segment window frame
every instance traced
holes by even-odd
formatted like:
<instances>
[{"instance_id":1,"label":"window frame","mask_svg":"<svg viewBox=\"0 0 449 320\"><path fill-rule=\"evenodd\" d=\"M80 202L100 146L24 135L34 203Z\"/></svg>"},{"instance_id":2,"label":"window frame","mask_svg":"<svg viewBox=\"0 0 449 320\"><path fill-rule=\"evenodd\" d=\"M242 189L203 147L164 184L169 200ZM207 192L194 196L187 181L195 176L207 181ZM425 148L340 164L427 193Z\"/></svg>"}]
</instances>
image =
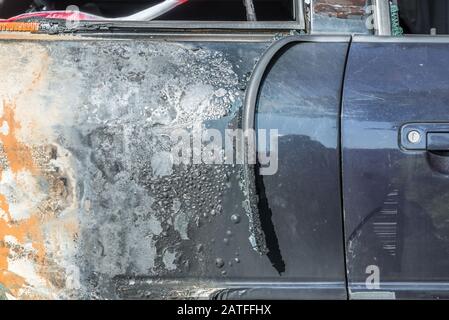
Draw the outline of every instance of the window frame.
<instances>
[{"instance_id":1,"label":"window frame","mask_svg":"<svg viewBox=\"0 0 449 320\"><path fill-rule=\"evenodd\" d=\"M91 27L102 26L122 28L151 29L170 29L177 30L181 29L196 30L205 30L203 29L212 30L296 30L305 30L304 0L292 0L294 5L293 10L295 19L290 21L212 21L178 20L163 20L141 21L97 21L81 22L80 26Z\"/></svg>"}]
</instances>

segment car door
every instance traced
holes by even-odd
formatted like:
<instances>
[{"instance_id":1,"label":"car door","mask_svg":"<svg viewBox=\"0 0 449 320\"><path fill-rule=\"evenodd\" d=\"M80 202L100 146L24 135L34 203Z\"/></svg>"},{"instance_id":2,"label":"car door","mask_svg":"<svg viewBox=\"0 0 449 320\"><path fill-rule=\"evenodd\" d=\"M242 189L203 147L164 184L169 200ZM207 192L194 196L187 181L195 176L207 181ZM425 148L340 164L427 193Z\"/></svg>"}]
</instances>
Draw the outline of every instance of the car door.
<instances>
[{"instance_id":1,"label":"car door","mask_svg":"<svg viewBox=\"0 0 449 320\"><path fill-rule=\"evenodd\" d=\"M448 297L449 281L449 102L449 37L418 37L384 38L359 36L353 38L348 58L343 97L342 124L342 165L346 252L349 294L351 298L437 298Z\"/></svg>"}]
</instances>

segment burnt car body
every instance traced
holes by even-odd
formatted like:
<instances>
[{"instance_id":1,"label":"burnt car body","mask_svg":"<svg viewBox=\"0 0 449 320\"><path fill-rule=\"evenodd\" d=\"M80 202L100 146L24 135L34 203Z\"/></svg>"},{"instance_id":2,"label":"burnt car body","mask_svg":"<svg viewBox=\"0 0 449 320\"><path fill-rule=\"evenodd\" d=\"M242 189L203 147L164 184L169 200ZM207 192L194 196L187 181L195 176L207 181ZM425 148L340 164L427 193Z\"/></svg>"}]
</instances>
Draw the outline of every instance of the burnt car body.
<instances>
[{"instance_id":1,"label":"burnt car body","mask_svg":"<svg viewBox=\"0 0 449 320\"><path fill-rule=\"evenodd\" d=\"M449 39L445 36L413 36L393 37L381 34L390 28L390 17L380 16L373 31L365 27L367 1L296 1L296 17L290 21L182 23L162 20L141 24L134 22L82 22L68 31L63 21L37 21L40 29L33 33L0 33L1 165L0 198L0 297L28 299L155 299L166 298L267 299L449 298L449 63ZM260 175L260 164L232 163L170 165L169 150L179 143L169 138L176 129L192 134L199 128L213 129L224 134L227 129L278 130L278 168L273 175Z\"/></svg>"}]
</instances>

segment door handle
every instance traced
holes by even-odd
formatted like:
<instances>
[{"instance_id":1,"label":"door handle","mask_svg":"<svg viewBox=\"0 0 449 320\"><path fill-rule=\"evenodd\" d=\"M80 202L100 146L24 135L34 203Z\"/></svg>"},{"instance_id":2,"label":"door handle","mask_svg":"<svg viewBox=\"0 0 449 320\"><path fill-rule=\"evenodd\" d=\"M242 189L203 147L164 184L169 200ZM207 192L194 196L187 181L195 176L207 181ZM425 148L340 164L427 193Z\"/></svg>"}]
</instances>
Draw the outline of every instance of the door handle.
<instances>
[{"instance_id":1,"label":"door handle","mask_svg":"<svg viewBox=\"0 0 449 320\"><path fill-rule=\"evenodd\" d=\"M449 123L409 123L402 126L400 132L400 142L401 148L405 150L416 151L443 152L449 152Z\"/></svg>"},{"instance_id":2,"label":"door handle","mask_svg":"<svg viewBox=\"0 0 449 320\"><path fill-rule=\"evenodd\" d=\"M400 134L400 144L402 149L406 151L425 151L427 155L427 160L431 168L436 171L445 175L449 175L449 123L410 123L401 127Z\"/></svg>"},{"instance_id":3,"label":"door handle","mask_svg":"<svg viewBox=\"0 0 449 320\"><path fill-rule=\"evenodd\" d=\"M432 152L448 152L449 154L449 132L430 132L428 133L427 134L427 150Z\"/></svg>"}]
</instances>

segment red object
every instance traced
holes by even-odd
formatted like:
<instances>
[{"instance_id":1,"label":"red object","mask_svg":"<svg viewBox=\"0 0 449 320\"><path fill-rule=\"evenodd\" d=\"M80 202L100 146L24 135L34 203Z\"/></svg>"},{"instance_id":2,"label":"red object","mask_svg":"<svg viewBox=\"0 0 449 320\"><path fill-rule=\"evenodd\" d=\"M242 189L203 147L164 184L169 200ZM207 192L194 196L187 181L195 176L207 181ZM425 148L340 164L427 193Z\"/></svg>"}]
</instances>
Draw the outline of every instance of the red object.
<instances>
[{"instance_id":1,"label":"red object","mask_svg":"<svg viewBox=\"0 0 449 320\"><path fill-rule=\"evenodd\" d=\"M18 21L27 20L35 18L44 19L70 20L79 20L83 21L88 20L102 20L106 18L75 11L44 11L40 12L27 13L23 14L4 20L0 20L4 22L11 22Z\"/></svg>"}]
</instances>

